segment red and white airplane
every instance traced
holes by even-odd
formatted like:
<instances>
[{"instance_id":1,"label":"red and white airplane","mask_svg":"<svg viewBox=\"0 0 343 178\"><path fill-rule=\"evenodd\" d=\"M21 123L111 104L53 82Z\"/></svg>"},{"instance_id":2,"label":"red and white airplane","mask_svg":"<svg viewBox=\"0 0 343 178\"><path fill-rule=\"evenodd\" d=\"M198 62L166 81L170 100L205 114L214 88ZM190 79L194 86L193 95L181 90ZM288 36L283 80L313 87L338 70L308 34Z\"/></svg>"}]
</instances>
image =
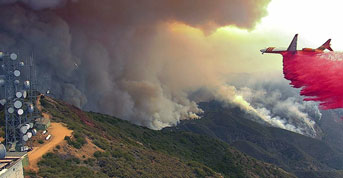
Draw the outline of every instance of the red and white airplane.
<instances>
[{"instance_id":1,"label":"red and white airplane","mask_svg":"<svg viewBox=\"0 0 343 178\"><path fill-rule=\"evenodd\" d=\"M308 54L321 53L326 49L333 51L330 44L331 40L332 39L329 39L321 46L315 49L309 48L304 48L301 50L297 50L297 42L298 34L296 34L293 39L291 43L287 49L281 48L270 47L263 49L259 50L263 53L261 54L268 53L275 53L283 55L290 54L294 54L299 53Z\"/></svg>"}]
</instances>

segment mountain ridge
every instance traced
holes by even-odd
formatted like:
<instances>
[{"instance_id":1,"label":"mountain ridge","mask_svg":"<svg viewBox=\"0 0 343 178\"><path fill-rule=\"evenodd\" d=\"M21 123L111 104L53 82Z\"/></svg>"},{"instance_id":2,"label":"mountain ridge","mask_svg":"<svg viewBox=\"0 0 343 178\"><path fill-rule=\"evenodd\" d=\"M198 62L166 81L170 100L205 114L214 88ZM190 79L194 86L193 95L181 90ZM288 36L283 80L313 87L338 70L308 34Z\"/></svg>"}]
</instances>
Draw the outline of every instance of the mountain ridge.
<instances>
[{"instance_id":1,"label":"mountain ridge","mask_svg":"<svg viewBox=\"0 0 343 178\"><path fill-rule=\"evenodd\" d=\"M204 111L203 119L189 121L189 120L182 121L179 125L174 128L167 128L167 130L181 130L209 136L222 140L248 155L260 160L277 165L284 169L302 177L310 172L322 171L331 172L331 174L337 173L336 177L341 176L340 170L343 170L343 159L342 152L335 147L321 140L308 137L302 135L278 128L265 126L252 121L248 117L250 115L238 107L225 107L219 102L213 101L198 104Z\"/></svg>"},{"instance_id":2,"label":"mountain ridge","mask_svg":"<svg viewBox=\"0 0 343 178\"><path fill-rule=\"evenodd\" d=\"M60 144L51 152L45 155L38 163L39 171L37 172L26 170L26 174L30 177L295 177L292 175L274 165L257 160L239 151L222 141L210 137L188 132L180 131L156 131L143 127L134 125L126 121L113 117L102 114L91 112L84 112L73 106L58 100L54 100L48 97L41 98L42 112L52 115L52 122L61 122L74 132L71 137L66 137L64 143ZM100 149L91 153L74 154L82 149L90 142Z\"/></svg>"}]
</instances>

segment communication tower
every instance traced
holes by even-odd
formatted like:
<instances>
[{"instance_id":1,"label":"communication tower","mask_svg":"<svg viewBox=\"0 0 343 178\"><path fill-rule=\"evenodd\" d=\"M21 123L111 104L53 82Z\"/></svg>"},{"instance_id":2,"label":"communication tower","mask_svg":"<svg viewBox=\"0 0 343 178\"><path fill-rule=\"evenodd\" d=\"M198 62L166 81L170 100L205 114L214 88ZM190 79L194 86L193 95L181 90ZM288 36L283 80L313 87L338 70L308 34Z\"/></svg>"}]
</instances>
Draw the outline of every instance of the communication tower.
<instances>
[{"instance_id":1,"label":"communication tower","mask_svg":"<svg viewBox=\"0 0 343 178\"><path fill-rule=\"evenodd\" d=\"M35 134L34 121L40 114L36 106L37 97L38 93L35 89L35 85L33 63L33 57L31 57L26 61L19 59L17 53L12 53L0 52L0 62L1 66L0 73L0 85L1 94L0 103L4 108L5 122L6 126L5 145L9 151L26 151L25 142Z\"/></svg>"}]
</instances>

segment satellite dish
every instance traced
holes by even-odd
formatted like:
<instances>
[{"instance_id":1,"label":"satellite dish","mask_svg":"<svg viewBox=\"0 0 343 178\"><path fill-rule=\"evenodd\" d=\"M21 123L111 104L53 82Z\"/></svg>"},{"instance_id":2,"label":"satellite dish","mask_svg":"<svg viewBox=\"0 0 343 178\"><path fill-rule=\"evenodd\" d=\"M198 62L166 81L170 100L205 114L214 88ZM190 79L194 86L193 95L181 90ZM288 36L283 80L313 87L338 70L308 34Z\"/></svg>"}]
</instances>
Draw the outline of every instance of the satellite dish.
<instances>
[{"instance_id":1,"label":"satellite dish","mask_svg":"<svg viewBox=\"0 0 343 178\"><path fill-rule=\"evenodd\" d=\"M14 102L14 107L18 109L20 109L22 106L22 102L18 100Z\"/></svg>"},{"instance_id":2,"label":"satellite dish","mask_svg":"<svg viewBox=\"0 0 343 178\"><path fill-rule=\"evenodd\" d=\"M23 96L22 92L16 92L16 96L17 98L21 98Z\"/></svg>"},{"instance_id":3,"label":"satellite dish","mask_svg":"<svg viewBox=\"0 0 343 178\"><path fill-rule=\"evenodd\" d=\"M9 107L7 111L9 111L7 112L11 114L14 113L14 108L10 107L10 109Z\"/></svg>"},{"instance_id":4,"label":"satellite dish","mask_svg":"<svg viewBox=\"0 0 343 178\"><path fill-rule=\"evenodd\" d=\"M28 141L28 137L29 136L25 135L22 137L23 141L26 141L24 142Z\"/></svg>"},{"instance_id":5,"label":"satellite dish","mask_svg":"<svg viewBox=\"0 0 343 178\"><path fill-rule=\"evenodd\" d=\"M33 113L34 112L34 108L33 104L29 104L28 107L28 111L29 113Z\"/></svg>"},{"instance_id":6,"label":"satellite dish","mask_svg":"<svg viewBox=\"0 0 343 178\"><path fill-rule=\"evenodd\" d=\"M15 70L14 72L14 76L19 77L21 73L19 70Z\"/></svg>"},{"instance_id":7,"label":"satellite dish","mask_svg":"<svg viewBox=\"0 0 343 178\"><path fill-rule=\"evenodd\" d=\"M19 116L20 114L20 116L24 114L24 110L23 109L19 109L17 112Z\"/></svg>"},{"instance_id":8,"label":"satellite dish","mask_svg":"<svg viewBox=\"0 0 343 178\"><path fill-rule=\"evenodd\" d=\"M34 130L33 128L32 133L34 137L37 133L37 130L35 129Z\"/></svg>"},{"instance_id":9,"label":"satellite dish","mask_svg":"<svg viewBox=\"0 0 343 178\"><path fill-rule=\"evenodd\" d=\"M1 99L0 102L1 105L5 105L7 101L5 100L7 99Z\"/></svg>"},{"instance_id":10,"label":"satellite dish","mask_svg":"<svg viewBox=\"0 0 343 178\"><path fill-rule=\"evenodd\" d=\"M30 87L30 81L25 81L24 84L25 89L29 89Z\"/></svg>"},{"instance_id":11,"label":"satellite dish","mask_svg":"<svg viewBox=\"0 0 343 178\"><path fill-rule=\"evenodd\" d=\"M25 98L27 97L27 91L23 90L20 92L22 93L22 97Z\"/></svg>"},{"instance_id":12,"label":"satellite dish","mask_svg":"<svg viewBox=\"0 0 343 178\"><path fill-rule=\"evenodd\" d=\"M25 134L29 137L27 138L30 138L32 137L32 133L31 132L27 132L27 134Z\"/></svg>"},{"instance_id":13,"label":"satellite dish","mask_svg":"<svg viewBox=\"0 0 343 178\"><path fill-rule=\"evenodd\" d=\"M13 82L17 85L21 82L18 80L16 80Z\"/></svg>"},{"instance_id":14,"label":"satellite dish","mask_svg":"<svg viewBox=\"0 0 343 178\"><path fill-rule=\"evenodd\" d=\"M20 128L20 132L24 134L27 132L27 127L25 125Z\"/></svg>"},{"instance_id":15,"label":"satellite dish","mask_svg":"<svg viewBox=\"0 0 343 178\"><path fill-rule=\"evenodd\" d=\"M24 67L24 62L20 62L19 65L20 67Z\"/></svg>"},{"instance_id":16,"label":"satellite dish","mask_svg":"<svg viewBox=\"0 0 343 178\"><path fill-rule=\"evenodd\" d=\"M0 52L0 57L1 59L4 55L4 53L2 52Z\"/></svg>"},{"instance_id":17,"label":"satellite dish","mask_svg":"<svg viewBox=\"0 0 343 178\"><path fill-rule=\"evenodd\" d=\"M16 60L18 58L17 54L13 53L11 55L10 53L10 57L12 60Z\"/></svg>"},{"instance_id":18,"label":"satellite dish","mask_svg":"<svg viewBox=\"0 0 343 178\"><path fill-rule=\"evenodd\" d=\"M29 123L31 129L32 127L33 129L34 124L33 123Z\"/></svg>"}]
</instances>

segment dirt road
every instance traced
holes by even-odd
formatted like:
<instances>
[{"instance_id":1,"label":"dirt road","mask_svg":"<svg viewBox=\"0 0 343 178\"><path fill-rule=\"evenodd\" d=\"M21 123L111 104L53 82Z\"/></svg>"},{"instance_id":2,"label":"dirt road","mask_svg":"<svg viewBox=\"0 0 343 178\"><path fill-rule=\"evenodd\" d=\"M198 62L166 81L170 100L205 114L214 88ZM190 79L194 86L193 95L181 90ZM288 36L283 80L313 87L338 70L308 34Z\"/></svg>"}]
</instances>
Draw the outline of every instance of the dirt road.
<instances>
[{"instance_id":1,"label":"dirt road","mask_svg":"<svg viewBox=\"0 0 343 178\"><path fill-rule=\"evenodd\" d=\"M46 153L52 150L59 144L64 140L65 136L71 136L72 134L72 130L70 130L66 127L64 126L60 123L51 123L51 126L50 126L47 134L45 135L51 134L51 136L50 140L47 141L39 147L35 147L33 150L28 153L28 156L30 164L27 168L35 171L38 171L37 163L42 156Z\"/></svg>"}]
</instances>

